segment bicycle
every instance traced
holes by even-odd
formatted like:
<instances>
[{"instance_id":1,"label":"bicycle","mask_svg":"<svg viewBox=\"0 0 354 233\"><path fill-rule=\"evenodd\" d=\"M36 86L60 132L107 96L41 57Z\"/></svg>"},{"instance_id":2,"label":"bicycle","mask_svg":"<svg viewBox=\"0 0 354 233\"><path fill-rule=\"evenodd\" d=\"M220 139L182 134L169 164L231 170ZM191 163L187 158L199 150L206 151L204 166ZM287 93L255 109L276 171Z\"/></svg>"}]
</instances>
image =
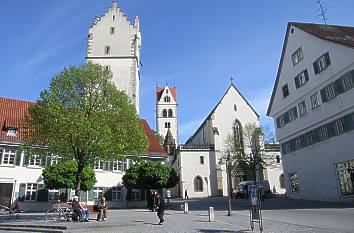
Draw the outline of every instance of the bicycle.
<instances>
[{"instance_id":1,"label":"bicycle","mask_svg":"<svg viewBox=\"0 0 354 233\"><path fill-rule=\"evenodd\" d=\"M3 215L7 215L9 219L10 218L12 219L16 217L16 219L19 219L19 212L15 211L10 208L6 206L0 205L0 216Z\"/></svg>"},{"instance_id":2,"label":"bicycle","mask_svg":"<svg viewBox=\"0 0 354 233\"><path fill-rule=\"evenodd\" d=\"M62 219L65 221L72 221L73 212L69 204L63 203L67 205L65 206L61 206L60 204L62 203L55 203L57 204L53 204L53 206L49 209L46 212L45 216L45 220L50 221L54 221L58 222Z\"/></svg>"}]
</instances>

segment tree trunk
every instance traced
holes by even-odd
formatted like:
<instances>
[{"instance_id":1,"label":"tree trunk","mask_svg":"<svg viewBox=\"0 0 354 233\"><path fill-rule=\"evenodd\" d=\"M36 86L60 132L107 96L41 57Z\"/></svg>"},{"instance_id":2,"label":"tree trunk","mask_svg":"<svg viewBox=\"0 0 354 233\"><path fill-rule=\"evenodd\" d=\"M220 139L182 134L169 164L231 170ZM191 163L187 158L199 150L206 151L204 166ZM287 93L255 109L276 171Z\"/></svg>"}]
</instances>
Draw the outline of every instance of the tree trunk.
<instances>
[{"instance_id":1,"label":"tree trunk","mask_svg":"<svg viewBox=\"0 0 354 233\"><path fill-rule=\"evenodd\" d=\"M82 173L84 168L84 164L83 163L78 161L78 166L76 176L75 193L76 196L80 196L80 192L81 180Z\"/></svg>"}]
</instances>

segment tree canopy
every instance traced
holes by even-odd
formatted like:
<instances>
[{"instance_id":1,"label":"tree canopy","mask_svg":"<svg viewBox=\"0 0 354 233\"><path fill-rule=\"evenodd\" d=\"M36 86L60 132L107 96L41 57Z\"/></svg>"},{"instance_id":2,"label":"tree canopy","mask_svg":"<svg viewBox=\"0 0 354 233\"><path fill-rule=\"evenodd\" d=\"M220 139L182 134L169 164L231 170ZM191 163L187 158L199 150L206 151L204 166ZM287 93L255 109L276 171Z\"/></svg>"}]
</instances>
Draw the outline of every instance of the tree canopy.
<instances>
[{"instance_id":1,"label":"tree canopy","mask_svg":"<svg viewBox=\"0 0 354 233\"><path fill-rule=\"evenodd\" d=\"M158 189L165 188L171 188L175 186L178 182L178 178L175 170L170 167L160 163L160 162L149 161L147 162L143 162L134 164L128 169L123 177L123 181L124 185L128 188Z\"/></svg>"},{"instance_id":2,"label":"tree canopy","mask_svg":"<svg viewBox=\"0 0 354 233\"><path fill-rule=\"evenodd\" d=\"M268 142L274 142L274 138L273 138L271 133L266 129L265 130L258 126L254 123L249 123L242 128L237 131L234 130L232 134L228 135L225 141L225 148L224 155L228 154L232 155L233 159L232 166L233 172L238 175L242 174L252 178L254 181L256 178L256 171L257 165L261 168L267 167L272 165L275 161L275 159L272 154L265 153L264 148L265 150L264 144Z\"/></svg>"},{"instance_id":3,"label":"tree canopy","mask_svg":"<svg viewBox=\"0 0 354 233\"><path fill-rule=\"evenodd\" d=\"M29 154L53 154L58 156L63 160L74 160L78 162L75 185L76 194L80 191L81 178L84 167L94 164L98 159L105 160L120 160L129 155L137 159L147 150L148 142L134 107L128 99L127 95L117 89L113 83L111 72L104 67L97 64L88 63L79 67L71 66L52 78L49 88L42 91L36 104L30 105L25 124L25 147Z\"/></svg>"},{"instance_id":4,"label":"tree canopy","mask_svg":"<svg viewBox=\"0 0 354 233\"><path fill-rule=\"evenodd\" d=\"M44 179L45 186L49 189L54 189L67 188L74 189L75 187L77 167L78 166L77 162L72 160L73 161L64 161L47 167L43 170L42 175ZM95 173L91 167L85 167L82 173L81 184L80 189L83 191L87 191L91 190L94 186L96 182Z\"/></svg>"}]
</instances>

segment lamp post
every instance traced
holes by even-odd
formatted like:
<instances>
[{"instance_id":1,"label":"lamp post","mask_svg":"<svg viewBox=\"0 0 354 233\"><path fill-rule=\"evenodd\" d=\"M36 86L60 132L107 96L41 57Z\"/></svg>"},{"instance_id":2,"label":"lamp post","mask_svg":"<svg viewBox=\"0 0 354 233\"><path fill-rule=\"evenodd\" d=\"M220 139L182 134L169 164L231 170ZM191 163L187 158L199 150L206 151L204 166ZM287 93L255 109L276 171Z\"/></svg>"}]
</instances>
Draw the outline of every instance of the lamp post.
<instances>
[{"instance_id":1,"label":"lamp post","mask_svg":"<svg viewBox=\"0 0 354 233\"><path fill-rule=\"evenodd\" d=\"M232 196L231 191L231 167L230 165L231 161L231 157L230 153L228 153L226 161L227 178L228 196L228 212L227 216L231 216L232 215L231 204L231 194Z\"/></svg>"}]
</instances>

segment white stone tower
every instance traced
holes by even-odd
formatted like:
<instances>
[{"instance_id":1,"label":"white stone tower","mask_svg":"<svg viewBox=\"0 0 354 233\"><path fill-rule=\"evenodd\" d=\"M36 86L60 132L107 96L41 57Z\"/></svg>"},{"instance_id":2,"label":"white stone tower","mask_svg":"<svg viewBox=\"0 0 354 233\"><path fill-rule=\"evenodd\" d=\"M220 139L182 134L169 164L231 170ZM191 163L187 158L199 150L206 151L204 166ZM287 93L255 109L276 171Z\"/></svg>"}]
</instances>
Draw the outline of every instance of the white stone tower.
<instances>
[{"instance_id":1,"label":"white stone tower","mask_svg":"<svg viewBox=\"0 0 354 233\"><path fill-rule=\"evenodd\" d=\"M172 135L175 142L176 146L178 146L178 117L176 92L176 88L169 88L167 85L163 88L156 87L156 127L159 134L165 138L169 128Z\"/></svg>"},{"instance_id":2,"label":"white stone tower","mask_svg":"<svg viewBox=\"0 0 354 233\"><path fill-rule=\"evenodd\" d=\"M104 15L100 17L96 17L89 30L87 51L86 54L86 61L100 64L111 70L113 74L113 80L118 89L123 91L127 94L139 113L139 95L140 73L140 60L141 36L138 17L135 17L133 25L114 0L112 1L112 5Z\"/></svg>"}]
</instances>

